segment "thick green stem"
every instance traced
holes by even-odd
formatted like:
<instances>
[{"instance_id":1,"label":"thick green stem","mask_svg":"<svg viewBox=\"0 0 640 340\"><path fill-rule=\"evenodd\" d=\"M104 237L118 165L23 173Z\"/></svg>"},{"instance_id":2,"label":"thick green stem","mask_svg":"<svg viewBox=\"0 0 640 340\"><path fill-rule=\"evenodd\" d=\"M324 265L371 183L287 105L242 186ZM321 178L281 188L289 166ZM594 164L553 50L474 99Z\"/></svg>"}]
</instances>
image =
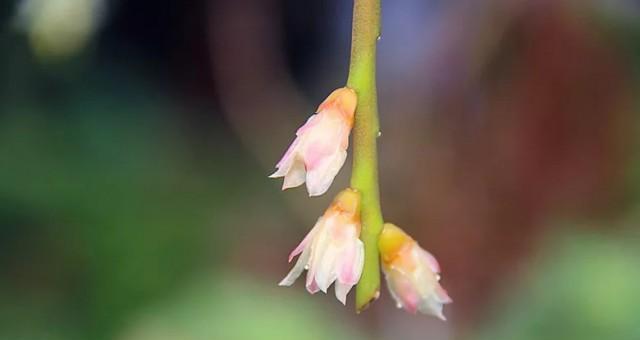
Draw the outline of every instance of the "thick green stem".
<instances>
[{"instance_id":1,"label":"thick green stem","mask_svg":"<svg viewBox=\"0 0 640 340\"><path fill-rule=\"evenodd\" d=\"M356 308L359 312L379 296L380 284L379 253L377 244L379 235L382 229L383 221L379 200L377 152L376 140L379 134L376 83L376 46L380 31L380 0L354 0L351 55L351 59L347 86L356 91L358 98L353 135L354 155L351 186L362 194L361 209L362 229L360 237L365 247L365 258L362 276L356 288Z\"/></svg>"}]
</instances>

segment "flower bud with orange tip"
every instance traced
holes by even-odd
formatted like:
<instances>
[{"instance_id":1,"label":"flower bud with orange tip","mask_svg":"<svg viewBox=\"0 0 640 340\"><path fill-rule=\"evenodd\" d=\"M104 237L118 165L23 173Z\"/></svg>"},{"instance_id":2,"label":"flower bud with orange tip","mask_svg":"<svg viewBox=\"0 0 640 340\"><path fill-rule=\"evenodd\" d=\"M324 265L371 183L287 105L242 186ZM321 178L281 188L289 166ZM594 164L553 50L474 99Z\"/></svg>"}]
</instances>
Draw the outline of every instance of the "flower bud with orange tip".
<instances>
[{"instance_id":1,"label":"flower bud with orange tip","mask_svg":"<svg viewBox=\"0 0 640 340\"><path fill-rule=\"evenodd\" d=\"M301 185L306 182L307 189L310 196L316 196L321 195L327 191L346 159L350 133L353 127L357 98L355 91L346 87L333 91L317 109L317 114L312 115L307 121L296 133L296 138L276 166L277 171L269 177L273 178L284 177L283 190Z\"/></svg>"},{"instance_id":2,"label":"flower bud with orange tip","mask_svg":"<svg viewBox=\"0 0 640 340\"><path fill-rule=\"evenodd\" d=\"M385 223L378 242L383 271L391 294L399 307L413 313L419 312L432 315L444 320L443 305L453 302L446 292L439 283L440 275L439 265L434 256L419 246L417 242L396 225Z\"/></svg>"},{"instance_id":3,"label":"flower bud with orange tip","mask_svg":"<svg viewBox=\"0 0 640 340\"><path fill-rule=\"evenodd\" d=\"M340 302L346 305L346 296L353 286L359 281L364 261L364 246L359 237L361 228L360 215L360 194L352 189L346 189L339 193L322 217L320 217L313 228L289 256L289 263L295 256L300 255L294 267L278 285L289 286L307 269L306 288L312 295L320 290L326 293L330 285L335 282L335 295Z\"/></svg>"}]
</instances>

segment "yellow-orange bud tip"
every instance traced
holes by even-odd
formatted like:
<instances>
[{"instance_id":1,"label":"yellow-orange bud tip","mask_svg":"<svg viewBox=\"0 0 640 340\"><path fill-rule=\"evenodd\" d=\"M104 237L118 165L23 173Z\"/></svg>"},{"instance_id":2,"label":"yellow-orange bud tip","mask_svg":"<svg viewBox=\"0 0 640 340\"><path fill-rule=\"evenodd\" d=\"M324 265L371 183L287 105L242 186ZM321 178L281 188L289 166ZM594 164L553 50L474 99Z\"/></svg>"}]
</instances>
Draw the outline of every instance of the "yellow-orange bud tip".
<instances>
[{"instance_id":1,"label":"yellow-orange bud tip","mask_svg":"<svg viewBox=\"0 0 640 340\"><path fill-rule=\"evenodd\" d=\"M357 97L356 93L352 88L344 87L334 90L319 106L316 112L320 112L326 110L337 110L341 112L346 118L352 122L355 111L357 104Z\"/></svg>"},{"instance_id":2,"label":"yellow-orange bud tip","mask_svg":"<svg viewBox=\"0 0 640 340\"><path fill-rule=\"evenodd\" d=\"M401 229L395 225L390 223L385 223L384 225L378 241L378 246L383 264L387 264L391 262L404 247L415 241Z\"/></svg>"},{"instance_id":3,"label":"yellow-orange bud tip","mask_svg":"<svg viewBox=\"0 0 640 340\"><path fill-rule=\"evenodd\" d=\"M359 217L360 207L360 193L354 189L348 188L342 191L337 195L332 204L336 208L342 211L353 214Z\"/></svg>"}]
</instances>

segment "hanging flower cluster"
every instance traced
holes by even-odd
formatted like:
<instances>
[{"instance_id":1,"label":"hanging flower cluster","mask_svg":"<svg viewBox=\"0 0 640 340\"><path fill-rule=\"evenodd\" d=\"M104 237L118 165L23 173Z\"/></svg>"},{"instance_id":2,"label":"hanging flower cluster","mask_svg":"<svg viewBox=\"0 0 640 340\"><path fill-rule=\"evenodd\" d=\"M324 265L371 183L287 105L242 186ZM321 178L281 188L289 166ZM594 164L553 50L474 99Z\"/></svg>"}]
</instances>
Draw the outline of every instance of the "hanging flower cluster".
<instances>
[{"instance_id":1,"label":"hanging flower cluster","mask_svg":"<svg viewBox=\"0 0 640 340\"><path fill-rule=\"evenodd\" d=\"M361 193L351 187L340 192L304 239L290 254L289 263L298 255L297 262L285 278L280 282L280 286L290 286L307 269L306 288L309 293L314 294L319 291L326 293L331 284L335 283L335 295L341 303L346 304L346 297L351 288L357 284L361 277L365 256L364 243L359 239L362 228L361 217ZM345 87L333 91L318 109L296 133L296 138L276 166L277 170L270 178L284 177L283 190L305 184L310 196L321 195L327 191L345 161L357 104L356 91ZM398 306L412 313L419 312L432 315L444 320L443 305L452 302L447 293L440 285L440 269L437 261L431 254L420 247L417 242L395 225L386 223L378 239L378 247L382 270L386 278L387 285Z\"/></svg>"},{"instance_id":2,"label":"hanging flower cluster","mask_svg":"<svg viewBox=\"0 0 640 340\"><path fill-rule=\"evenodd\" d=\"M306 288L309 293L326 292L333 283L336 297L343 305L350 290L356 286L356 310L361 311L380 296L381 267L390 292L398 307L412 313L429 314L444 320L443 305L453 302L440 284L440 267L434 256L420 247L416 241L400 228L384 221L380 205L377 166L377 139L380 135L378 123L376 79L376 45L380 35L380 0L354 0L351 55L347 85L335 90L322 102L316 111L296 133L295 139L276 166L277 170L269 177L276 178L284 177L282 190L299 186L305 183L309 196L318 196L327 192L346 160L350 134L353 128L353 164L350 188L341 191L302 241L290 254L289 262L298 257L292 269L280 283L281 286L290 286L306 271Z\"/></svg>"}]
</instances>

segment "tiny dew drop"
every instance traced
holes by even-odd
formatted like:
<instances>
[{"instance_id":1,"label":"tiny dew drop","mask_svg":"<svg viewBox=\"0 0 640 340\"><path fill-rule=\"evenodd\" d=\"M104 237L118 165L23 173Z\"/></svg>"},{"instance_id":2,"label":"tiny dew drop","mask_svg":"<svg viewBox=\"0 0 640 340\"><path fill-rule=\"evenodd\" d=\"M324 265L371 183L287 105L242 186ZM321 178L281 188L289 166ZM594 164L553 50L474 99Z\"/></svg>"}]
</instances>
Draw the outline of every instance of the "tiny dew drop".
<instances>
[{"instance_id":1,"label":"tiny dew drop","mask_svg":"<svg viewBox=\"0 0 640 340\"><path fill-rule=\"evenodd\" d=\"M381 35L378 35L376 39L378 41L382 40L381 39Z\"/></svg>"},{"instance_id":2,"label":"tiny dew drop","mask_svg":"<svg viewBox=\"0 0 640 340\"><path fill-rule=\"evenodd\" d=\"M309 265L305 265L304 268L305 270L309 270Z\"/></svg>"},{"instance_id":3,"label":"tiny dew drop","mask_svg":"<svg viewBox=\"0 0 640 340\"><path fill-rule=\"evenodd\" d=\"M396 306L396 308L400 309L404 307L403 306L401 303L397 303Z\"/></svg>"},{"instance_id":4,"label":"tiny dew drop","mask_svg":"<svg viewBox=\"0 0 640 340\"><path fill-rule=\"evenodd\" d=\"M436 273L436 277L437 281L440 281L441 277L441 275L437 274Z\"/></svg>"},{"instance_id":5,"label":"tiny dew drop","mask_svg":"<svg viewBox=\"0 0 640 340\"><path fill-rule=\"evenodd\" d=\"M378 130L377 135L378 138L382 136L382 132L380 130L379 132Z\"/></svg>"}]
</instances>

